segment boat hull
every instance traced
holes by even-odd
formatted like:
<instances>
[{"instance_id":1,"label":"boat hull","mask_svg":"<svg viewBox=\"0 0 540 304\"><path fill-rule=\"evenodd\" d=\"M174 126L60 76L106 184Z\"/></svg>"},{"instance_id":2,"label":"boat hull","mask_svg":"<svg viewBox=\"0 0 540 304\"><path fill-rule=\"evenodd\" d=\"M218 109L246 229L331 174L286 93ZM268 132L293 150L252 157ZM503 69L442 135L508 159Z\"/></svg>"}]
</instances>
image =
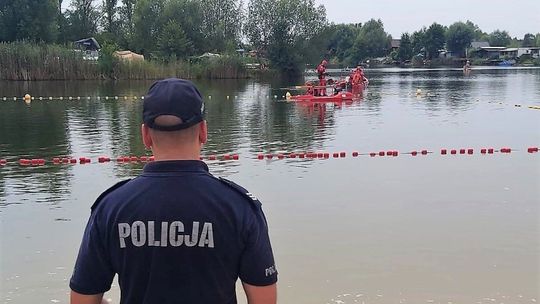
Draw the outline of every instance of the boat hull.
<instances>
[{"instance_id":1,"label":"boat hull","mask_svg":"<svg viewBox=\"0 0 540 304\"><path fill-rule=\"evenodd\" d=\"M291 96L291 101L306 102L337 102L350 101L354 99L354 94L350 92L340 92L340 93L330 96L323 96L305 95L301 95Z\"/></svg>"}]
</instances>

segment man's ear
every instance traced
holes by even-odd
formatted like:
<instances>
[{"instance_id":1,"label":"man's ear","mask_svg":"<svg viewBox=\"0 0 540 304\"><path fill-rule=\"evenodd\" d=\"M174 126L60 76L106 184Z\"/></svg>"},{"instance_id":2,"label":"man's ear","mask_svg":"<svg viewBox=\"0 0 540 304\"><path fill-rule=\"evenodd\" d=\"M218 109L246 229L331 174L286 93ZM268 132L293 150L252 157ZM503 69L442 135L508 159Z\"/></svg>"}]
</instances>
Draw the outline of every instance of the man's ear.
<instances>
[{"instance_id":1,"label":"man's ear","mask_svg":"<svg viewBox=\"0 0 540 304\"><path fill-rule=\"evenodd\" d=\"M144 124L142 124L141 127L141 131L143 143L145 147L149 149L150 148L152 147L153 143L152 139L150 135L150 131L148 127Z\"/></svg>"},{"instance_id":2,"label":"man's ear","mask_svg":"<svg viewBox=\"0 0 540 304\"><path fill-rule=\"evenodd\" d=\"M200 123L199 130L199 142L202 144L206 144L208 137L207 124L205 120L204 120Z\"/></svg>"}]
</instances>

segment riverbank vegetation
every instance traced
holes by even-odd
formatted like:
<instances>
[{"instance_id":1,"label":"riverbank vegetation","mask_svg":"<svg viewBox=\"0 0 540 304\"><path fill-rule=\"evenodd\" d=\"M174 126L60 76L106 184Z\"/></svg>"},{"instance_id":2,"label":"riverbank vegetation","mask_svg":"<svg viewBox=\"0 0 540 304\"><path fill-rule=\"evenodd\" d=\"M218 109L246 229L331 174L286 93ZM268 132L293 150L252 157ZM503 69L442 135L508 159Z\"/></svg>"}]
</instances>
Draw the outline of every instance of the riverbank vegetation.
<instances>
[{"instance_id":1,"label":"riverbank vegetation","mask_svg":"<svg viewBox=\"0 0 540 304\"><path fill-rule=\"evenodd\" d=\"M27 42L14 42L12 43L0 43L0 79L7 80L79 80L102 79L154 79L170 77L220 79L231 78L247 78L254 74L246 69L246 61L242 58L235 56L224 56L200 59L196 61L171 60L167 61L158 60L146 61L123 61L116 58L112 55L112 49L106 46L102 50L101 56L97 61L83 60L81 53L60 45L46 44L39 44Z\"/></svg>"},{"instance_id":2,"label":"riverbank vegetation","mask_svg":"<svg viewBox=\"0 0 540 304\"><path fill-rule=\"evenodd\" d=\"M63 0L7 0L0 3L0 79L85 79L108 78L120 79L161 78L166 76L217 78L240 78L271 70L292 75L302 73L306 64L317 64L323 57L340 66L353 66L360 63L376 64L380 63L417 65L436 64L450 64L470 58L483 63L477 49L472 47L472 41L487 42L490 46L513 47L540 47L540 34L526 34L523 39L513 38L503 29L487 34L471 21L459 22L446 26L436 23L411 33L404 33L399 37L392 37L386 32L382 21L372 19L363 24L338 24L328 23L324 6L315 4L313 0L71 0L67 9L62 9ZM72 49L74 41L95 36L101 47L98 63L88 60ZM144 55L145 60L141 62L124 62L112 54L118 50L128 50ZM525 56L522 61L529 64L540 64L535 56Z\"/></svg>"}]
</instances>

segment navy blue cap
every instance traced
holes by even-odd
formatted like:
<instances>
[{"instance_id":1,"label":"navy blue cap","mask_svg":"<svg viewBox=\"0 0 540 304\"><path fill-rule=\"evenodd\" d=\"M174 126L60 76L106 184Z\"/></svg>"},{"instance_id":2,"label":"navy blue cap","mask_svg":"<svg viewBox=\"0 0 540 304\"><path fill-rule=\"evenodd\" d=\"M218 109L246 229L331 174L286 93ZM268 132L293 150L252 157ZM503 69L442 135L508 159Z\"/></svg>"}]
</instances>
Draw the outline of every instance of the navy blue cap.
<instances>
[{"instance_id":1,"label":"navy blue cap","mask_svg":"<svg viewBox=\"0 0 540 304\"><path fill-rule=\"evenodd\" d=\"M197 124L203 120L204 104L200 92L191 81L173 78L158 81L153 84L146 95L143 105L143 121L145 125L152 129L163 131L175 131L185 129ZM181 119L182 123L171 126L161 126L155 123L155 119L163 115L168 115L175 116Z\"/></svg>"}]
</instances>

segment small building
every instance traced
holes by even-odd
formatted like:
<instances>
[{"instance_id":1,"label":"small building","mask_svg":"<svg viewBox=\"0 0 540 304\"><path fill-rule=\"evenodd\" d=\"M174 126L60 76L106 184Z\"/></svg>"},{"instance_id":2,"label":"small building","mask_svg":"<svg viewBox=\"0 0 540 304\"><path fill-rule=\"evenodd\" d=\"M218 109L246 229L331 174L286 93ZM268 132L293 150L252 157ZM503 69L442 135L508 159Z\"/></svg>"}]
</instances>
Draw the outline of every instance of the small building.
<instances>
[{"instance_id":1,"label":"small building","mask_svg":"<svg viewBox=\"0 0 540 304\"><path fill-rule=\"evenodd\" d=\"M401 43L401 39L392 39L391 42L391 51L398 51L398 50L400 47Z\"/></svg>"},{"instance_id":2,"label":"small building","mask_svg":"<svg viewBox=\"0 0 540 304\"><path fill-rule=\"evenodd\" d=\"M540 58L540 47L523 47L517 49L517 57L520 57L524 55L530 56L533 58Z\"/></svg>"},{"instance_id":3,"label":"small building","mask_svg":"<svg viewBox=\"0 0 540 304\"><path fill-rule=\"evenodd\" d=\"M91 37L91 38L82 39L74 42L76 48L79 49L86 51L88 50L93 51L99 51L101 48L99 44L95 38Z\"/></svg>"},{"instance_id":4,"label":"small building","mask_svg":"<svg viewBox=\"0 0 540 304\"><path fill-rule=\"evenodd\" d=\"M507 48L505 47L480 47L480 48L477 52L480 58L494 59L498 59L501 55L501 51L505 50Z\"/></svg>"},{"instance_id":5,"label":"small building","mask_svg":"<svg viewBox=\"0 0 540 304\"><path fill-rule=\"evenodd\" d=\"M101 48L99 44L95 38L91 37L92 38L87 38L79 40L74 42L74 47L76 51L82 52L82 56L84 60L97 60L99 57L99 51Z\"/></svg>"},{"instance_id":6,"label":"small building","mask_svg":"<svg viewBox=\"0 0 540 304\"><path fill-rule=\"evenodd\" d=\"M518 58L518 48L506 48L500 51L500 56L506 57L509 58Z\"/></svg>"},{"instance_id":7,"label":"small building","mask_svg":"<svg viewBox=\"0 0 540 304\"><path fill-rule=\"evenodd\" d=\"M530 48L529 48L531 52L531 56L534 58L540 58L540 47L532 47Z\"/></svg>"},{"instance_id":8,"label":"small building","mask_svg":"<svg viewBox=\"0 0 540 304\"><path fill-rule=\"evenodd\" d=\"M475 51L477 51L481 49L482 48L488 47L489 49L490 45L489 42L485 41L472 41L471 44L471 49Z\"/></svg>"}]
</instances>

